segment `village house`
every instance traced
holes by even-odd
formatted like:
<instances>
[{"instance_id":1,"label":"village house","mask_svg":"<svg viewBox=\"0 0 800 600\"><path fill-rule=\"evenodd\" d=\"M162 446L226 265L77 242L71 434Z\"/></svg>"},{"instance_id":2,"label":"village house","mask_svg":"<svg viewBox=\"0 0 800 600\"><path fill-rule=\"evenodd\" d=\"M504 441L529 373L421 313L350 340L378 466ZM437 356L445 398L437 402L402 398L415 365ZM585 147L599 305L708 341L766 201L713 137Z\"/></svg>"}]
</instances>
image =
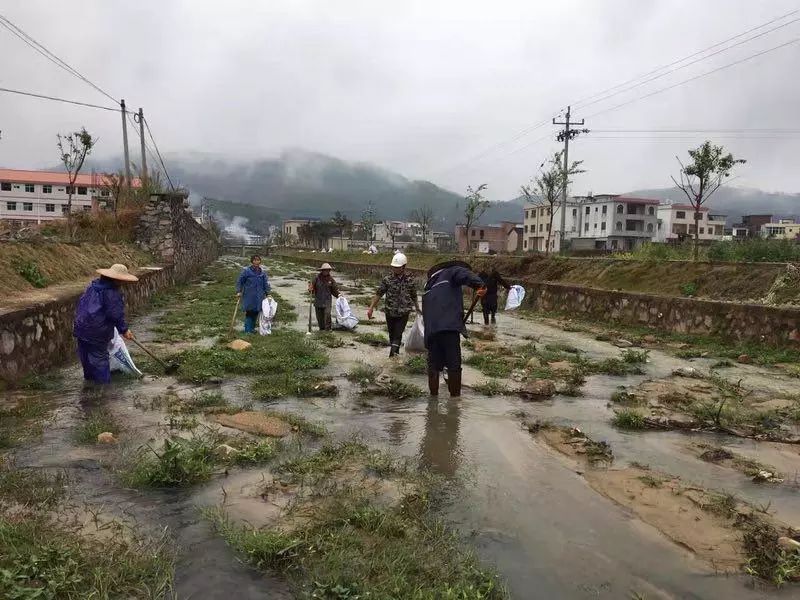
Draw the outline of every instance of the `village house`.
<instances>
[{"instance_id":1,"label":"village house","mask_svg":"<svg viewBox=\"0 0 800 600\"><path fill-rule=\"evenodd\" d=\"M0 169L0 220L15 226L21 226L63 218L67 210L69 195L69 180L66 172ZM72 199L72 213L96 212L104 208L111 199L111 192L107 181L103 175L93 174L79 174L76 179ZM136 179L131 182L134 187L140 187L140 180Z\"/></svg>"},{"instance_id":2,"label":"village house","mask_svg":"<svg viewBox=\"0 0 800 600\"><path fill-rule=\"evenodd\" d=\"M762 237L777 239L789 239L793 240L800 237L800 224L796 223L794 219L780 219L776 222L770 222L762 225L760 233Z\"/></svg>"},{"instance_id":3,"label":"village house","mask_svg":"<svg viewBox=\"0 0 800 600\"><path fill-rule=\"evenodd\" d=\"M457 225L455 229L455 241L459 252L498 253L513 253L523 251L523 225L505 221L499 224L493 225L473 225L467 233L465 225Z\"/></svg>"},{"instance_id":4,"label":"village house","mask_svg":"<svg viewBox=\"0 0 800 600\"><path fill-rule=\"evenodd\" d=\"M686 239L695 239L695 226L699 232L699 241L711 241L723 239L726 220L726 215L712 214L709 208L701 206L699 212L701 217L695 225L695 208L688 204L671 204L665 203L658 206L658 228L655 241L671 243L680 242Z\"/></svg>"}]
</instances>

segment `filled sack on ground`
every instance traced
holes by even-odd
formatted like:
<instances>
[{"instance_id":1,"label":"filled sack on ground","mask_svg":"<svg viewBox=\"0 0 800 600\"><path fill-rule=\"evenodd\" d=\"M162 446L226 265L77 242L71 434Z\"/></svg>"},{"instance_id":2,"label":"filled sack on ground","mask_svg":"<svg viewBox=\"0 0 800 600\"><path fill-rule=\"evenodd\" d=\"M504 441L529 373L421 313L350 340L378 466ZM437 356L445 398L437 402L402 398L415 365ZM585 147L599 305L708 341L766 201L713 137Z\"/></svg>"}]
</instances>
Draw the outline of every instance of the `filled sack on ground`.
<instances>
[{"instance_id":1,"label":"filled sack on ground","mask_svg":"<svg viewBox=\"0 0 800 600\"><path fill-rule=\"evenodd\" d=\"M525 289L519 285L512 285L508 291L505 310L512 310L519 308L525 296Z\"/></svg>"},{"instance_id":2,"label":"filled sack on ground","mask_svg":"<svg viewBox=\"0 0 800 600\"><path fill-rule=\"evenodd\" d=\"M262 301L261 310L259 317L259 335L270 335L272 331L272 323L277 311L277 302L272 296L268 296Z\"/></svg>"},{"instance_id":3,"label":"filled sack on ground","mask_svg":"<svg viewBox=\"0 0 800 600\"><path fill-rule=\"evenodd\" d=\"M114 330L114 335L108 346L110 371L121 371L126 374L140 377L144 375L141 372L135 365L130 355L124 340L115 327Z\"/></svg>"},{"instance_id":4,"label":"filled sack on ground","mask_svg":"<svg viewBox=\"0 0 800 600\"><path fill-rule=\"evenodd\" d=\"M349 330L354 329L358 324L358 318L353 313L346 298L341 294L337 299L335 305L335 318L337 326Z\"/></svg>"}]
</instances>

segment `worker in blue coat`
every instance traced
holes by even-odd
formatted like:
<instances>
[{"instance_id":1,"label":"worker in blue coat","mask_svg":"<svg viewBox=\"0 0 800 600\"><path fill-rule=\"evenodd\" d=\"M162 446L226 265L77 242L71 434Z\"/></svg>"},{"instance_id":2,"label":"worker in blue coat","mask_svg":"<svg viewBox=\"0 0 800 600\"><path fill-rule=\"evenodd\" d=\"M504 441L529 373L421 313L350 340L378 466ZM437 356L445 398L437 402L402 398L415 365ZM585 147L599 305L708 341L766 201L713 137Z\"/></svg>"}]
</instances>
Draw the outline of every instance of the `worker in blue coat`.
<instances>
[{"instance_id":1,"label":"worker in blue coat","mask_svg":"<svg viewBox=\"0 0 800 600\"><path fill-rule=\"evenodd\" d=\"M262 307L263 300L271 290L266 271L261 266L262 258L258 255L252 255L251 260L251 265L243 269L236 283L236 295L241 298L242 309L245 313L244 328L244 333L255 333L257 320Z\"/></svg>"},{"instance_id":2,"label":"worker in blue coat","mask_svg":"<svg viewBox=\"0 0 800 600\"><path fill-rule=\"evenodd\" d=\"M114 328L127 340L135 338L126 323L124 312L124 300L119 288L120 283L138 281L137 277L130 273L124 264L115 264L107 269L96 269L100 277L92 281L78 301L72 335L77 339L78 354L83 367L84 379L103 384L110 383L109 343L114 336Z\"/></svg>"}]
</instances>

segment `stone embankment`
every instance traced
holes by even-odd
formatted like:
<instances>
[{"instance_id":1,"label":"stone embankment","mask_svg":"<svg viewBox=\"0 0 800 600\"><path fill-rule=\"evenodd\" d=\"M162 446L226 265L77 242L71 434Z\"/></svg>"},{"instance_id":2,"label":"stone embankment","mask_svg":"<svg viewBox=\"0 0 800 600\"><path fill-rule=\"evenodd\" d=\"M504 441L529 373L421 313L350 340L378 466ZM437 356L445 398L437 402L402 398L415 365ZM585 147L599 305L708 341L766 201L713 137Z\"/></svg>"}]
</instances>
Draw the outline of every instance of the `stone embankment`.
<instances>
[{"instance_id":1,"label":"stone embankment","mask_svg":"<svg viewBox=\"0 0 800 600\"><path fill-rule=\"evenodd\" d=\"M193 219L186 209L186 196L182 194L163 194L152 196L137 228L136 237L138 245L152 254L161 266L138 269L139 282L125 286L124 291L127 310L132 312L142 308L156 292L186 280L218 256L218 245L213 235ZM75 355L72 328L76 304L81 292L70 291L51 301L36 303L0 314L0 380L12 382L24 376L71 360Z\"/></svg>"},{"instance_id":2,"label":"stone embankment","mask_svg":"<svg viewBox=\"0 0 800 600\"><path fill-rule=\"evenodd\" d=\"M702 299L607 289L585 285L538 280L534 275L526 275L521 280L527 291L525 306L537 310L562 312L584 317L622 322L629 324L655 327L669 332L706 335L711 334L743 341L752 341L776 345L800 345L800 307L777 307L764 304ZM356 277L378 277L387 273L387 266L353 262L344 262L327 259L335 269L343 271ZM313 257L285 257L290 260L316 266L326 258L324 254ZM424 282L426 269L410 269L417 281Z\"/></svg>"}]
</instances>

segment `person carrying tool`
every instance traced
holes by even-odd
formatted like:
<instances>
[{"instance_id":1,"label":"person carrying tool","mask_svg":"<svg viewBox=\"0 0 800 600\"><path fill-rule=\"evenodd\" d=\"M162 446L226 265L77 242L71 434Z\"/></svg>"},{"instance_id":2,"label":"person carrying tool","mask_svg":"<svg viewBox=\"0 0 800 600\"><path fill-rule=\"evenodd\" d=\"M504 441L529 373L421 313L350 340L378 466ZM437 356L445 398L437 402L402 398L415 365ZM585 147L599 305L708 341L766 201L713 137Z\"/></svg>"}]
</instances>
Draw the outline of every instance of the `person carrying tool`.
<instances>
[{"instance_id":1,"label":"person carrying tool","mask_svg":"<svg viewBox=\"0 0 800 600\"><path fill-rule=\"evenodd\" d=\"M245 312L244 327L244 333L255 333L259 314L261 310L263 299L270 293L271 289L266 272L261 265L262 260L260 255L252 255L251 260L251 265L242 269L236 284L236 296L241 299L242 308Z\"/></svg>"},{"instance_id":2,"label":"person carrying tool","mask_svg":"<svg viewBox=\"0 0 800 600\"><path fill-rule=\"evenodd\" d=\"M398 355L403 335L412 309L420 312L417 300L417 294L413 279L406 271L407 258L403 253L397 252L391 260L392 274L384 277L377 289L367 312L368 319L373 319L373 313L381 298L385 296L385 303L386 323L390 341L390 357Z\"/></svg>"},{"instance_id":3,"label":"person carrying tool","mask_svg":"<svg viewBox=\"0 0 800 600\"><path fill-rule=\"evenodd\" d=\"M483 280L486 287L486 294L481 300L482 309L485 325L490 324L491 317L491 324L496 324L496 315L498 304L498 286L502 286L508 291L511 287L502 277L494 265L489 268L483 270L477 275Z\"/></svg>"},{"instance_id":4,"label":"person carrying tool","mask_svg":"<svg viewBox=\"0 0 800 600\"><path fill-rule=\"evenodd\" d=\"M331 274L332 268L328 262L322 264L318 271L320 272L309 285L308 290L312 297L319 329L322 330L332 330L332 325L331 313L332 307L332 297L339 297L339 291L338 286Z\"/></svg>"},{"instance_id":5,"label":"person carrying tool","mask_svg":"<svg viewBox=\"0 0 800 600\"><path fill-rule=\"evenodd\" d=\"M138 281L137 277L130 273L124 264L115 264L107 269L96 269L100 277L92 281L78 301L72 334L77 340L77 352L83 368L84 379L102 384L110 383L109 343L114 336L114 328L126 339L131 341L135 337L126 324L124 309L124 299L119 289L121 283Z\"/></svg>"},{"instance_id":6,"label":"person carrying tool","mask_svg":"<svg viewBox=\"0 0 800 600\"><path fill-rule=\"evenodd\" d=\"M439 374L446 368L449 393L454 397L460 396L461 386L461 358L460 335L466 332L463 310L463 299L462 286L468 286L476 290L477 297L482 298L486 292L483 280L471 270L470 265L462 261L453 260L437 264L428 271L428 279L423 292L422 302L425 346L428 351L427 359L428 369L428 384L431 395L438 395L439 383Z\"/></svg>"}]
</instances>

